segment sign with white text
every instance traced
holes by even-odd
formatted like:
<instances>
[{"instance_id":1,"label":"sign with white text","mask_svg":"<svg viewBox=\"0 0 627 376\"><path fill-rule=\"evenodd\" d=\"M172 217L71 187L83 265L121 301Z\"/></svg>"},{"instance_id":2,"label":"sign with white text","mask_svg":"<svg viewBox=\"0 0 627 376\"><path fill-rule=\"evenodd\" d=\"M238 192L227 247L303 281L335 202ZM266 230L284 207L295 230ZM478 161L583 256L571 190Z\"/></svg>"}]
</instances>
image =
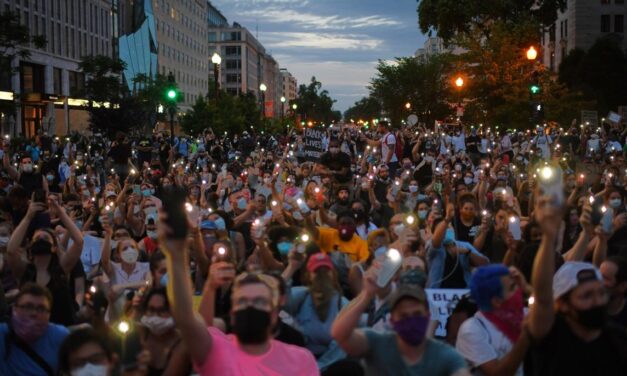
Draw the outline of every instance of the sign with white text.
<instances>
[{"instance_id":1,"label":"sign with white text","mask_svg":"<svg viewBox=\"0 0 627 376\"><path fill-rule=\"evenodd\" d=\"M321 128L305 128L304 131L305 148L304 146L305 159L308 161L319 161L321 156L324 152L323 140L326 134L326 130Z\"/></svg>"},{"instance_id":2,"label":"sign with white text","mask_svg":"<svg viewBox=\"0 0 627 376\"><path fill-rule=\"evenodd\" d=\"M439 322L435 332L435 335L439 337L446 337L446 323L448 318L453 311L459 301L465 295L469 294L469 289L425 289L425 290L429 304L431 315L431 320L436 320Z\"/></svg>"}]
</instances>

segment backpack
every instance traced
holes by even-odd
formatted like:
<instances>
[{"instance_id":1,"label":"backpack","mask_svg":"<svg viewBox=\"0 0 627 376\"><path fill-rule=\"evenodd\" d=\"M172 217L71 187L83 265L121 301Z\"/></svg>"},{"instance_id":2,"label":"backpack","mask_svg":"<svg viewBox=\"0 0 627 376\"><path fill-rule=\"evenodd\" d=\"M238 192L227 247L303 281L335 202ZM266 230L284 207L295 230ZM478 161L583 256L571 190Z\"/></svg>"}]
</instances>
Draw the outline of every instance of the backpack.
<instances>
[{"instance_id":1,"label":"backpack","mask_svg":"<svg viewBox=\"0 0 627 376\"><path fill-rule=\"evenodd\" d=\"M399 135L398 133L394 134L390 132L390 134L393 134L396 140L395 146L395 150L394 152L398 161L400 162L402 160L404 151L402 139ZM387 136L386 138L386 144L387 142Z\"/></svg>"}]
</instances>

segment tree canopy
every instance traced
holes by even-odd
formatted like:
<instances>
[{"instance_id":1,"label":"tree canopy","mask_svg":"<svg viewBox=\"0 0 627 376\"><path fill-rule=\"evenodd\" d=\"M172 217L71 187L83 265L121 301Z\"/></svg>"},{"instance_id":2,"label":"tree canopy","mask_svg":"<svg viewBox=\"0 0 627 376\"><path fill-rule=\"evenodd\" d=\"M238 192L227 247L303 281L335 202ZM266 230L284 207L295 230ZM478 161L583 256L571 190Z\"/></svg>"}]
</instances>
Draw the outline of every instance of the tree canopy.
<instances>
[{"instance_id":1,"label":"tree canopy","mask_svg":"<svg viewBox=\"0 0 627 376\"><path fill-rule=\"evenodd\" d=\"M297 113L302 115L303 120L318 122L328 124L334 121L339 121L341 118L341 112L333 110L333 105L336 101L331 98L327 90L322 90L322 83L313 77L308 85L303 84L299 85L298 92L298 96L296 100L291 101L290 105L297 104Z\"/></svg>"}]
</instances>

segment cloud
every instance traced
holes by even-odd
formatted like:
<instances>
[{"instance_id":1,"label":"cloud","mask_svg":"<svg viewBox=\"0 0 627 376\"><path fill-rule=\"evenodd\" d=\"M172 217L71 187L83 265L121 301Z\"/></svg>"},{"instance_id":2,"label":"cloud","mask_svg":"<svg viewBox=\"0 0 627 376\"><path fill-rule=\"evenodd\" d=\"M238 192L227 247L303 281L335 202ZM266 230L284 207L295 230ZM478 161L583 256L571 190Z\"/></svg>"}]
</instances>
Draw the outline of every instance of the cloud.
<instances>
[{"instance_id":1,"label":"cloud","mask_svg":"<svg viewBox=\"0 0 627 376\"><path fill-rule=\"evenodd\" d=\"M402 23L394 19L378 15L361 16L356 18L352 17L341 17L337 15L328 16L302 12L290 9L270 7L265 9L250 9L239 12L238 16L245 17L256 18L268 23L295 24L306 29L329 30L340 30L388 26L397 27L402 25Z\"/></svg>"},{"instance_id":2,"label":"cloud","mask_svg":"<svg viewBox=\"0 0 627 376\"><path fill-rule=\"evenodd\" d=\"M302 32L260 32L260 39L266 47L266 49L278 48L295 48L293 47L316 49L333 49L356 50L372 50L376 49L382 45L383 40L370 38L369 36L361 34L340 34L324 33Z\"/></svg>"}]
</instances>

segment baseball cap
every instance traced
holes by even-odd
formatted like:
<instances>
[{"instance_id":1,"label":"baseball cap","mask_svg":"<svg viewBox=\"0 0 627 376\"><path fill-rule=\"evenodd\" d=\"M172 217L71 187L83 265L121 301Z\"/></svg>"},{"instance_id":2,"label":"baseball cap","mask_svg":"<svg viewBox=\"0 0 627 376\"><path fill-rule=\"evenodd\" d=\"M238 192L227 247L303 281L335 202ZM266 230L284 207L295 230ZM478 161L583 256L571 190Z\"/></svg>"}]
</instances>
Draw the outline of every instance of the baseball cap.
<instances>
[{"instance_id":1,"label":"baseball cap","mask_svg":"<svg viewBox=\"0 0 627 376\"><path fill-rule=\"evenodd\" d=\"M554 299L558 299L579 285L589 281L602 281L602 277L600 271L592 264L584 262L566 262L557 271L553 278L553 293Z\"/></svg>"},{"instance_id":2,"label":"baseball cap","mask_svg":"<svg viewBox=\"0 0 627 376\"><path fill-rule=\"evenodd\" d=\"M312 255L309 259L307 263L307 268L308 272L313 273L320 267L327 267L333 269L334 267L330 257L323 253L317 253Z\"/></svg>"},{"instance_id":3,"label":"baseball cap","mask_svg":"<svg viewBox=\"0 0 627 376\"><path fill-rule=\"evenodd\" d=\"M416 300L420 303L425 304L428 308L428 302L425 291L421 286L413 284L404 284L406 285L401 285L389 296L388 301L388 305L392 311L396 305L404 298L411 298Z\"/></svg>"}]
</instances>

